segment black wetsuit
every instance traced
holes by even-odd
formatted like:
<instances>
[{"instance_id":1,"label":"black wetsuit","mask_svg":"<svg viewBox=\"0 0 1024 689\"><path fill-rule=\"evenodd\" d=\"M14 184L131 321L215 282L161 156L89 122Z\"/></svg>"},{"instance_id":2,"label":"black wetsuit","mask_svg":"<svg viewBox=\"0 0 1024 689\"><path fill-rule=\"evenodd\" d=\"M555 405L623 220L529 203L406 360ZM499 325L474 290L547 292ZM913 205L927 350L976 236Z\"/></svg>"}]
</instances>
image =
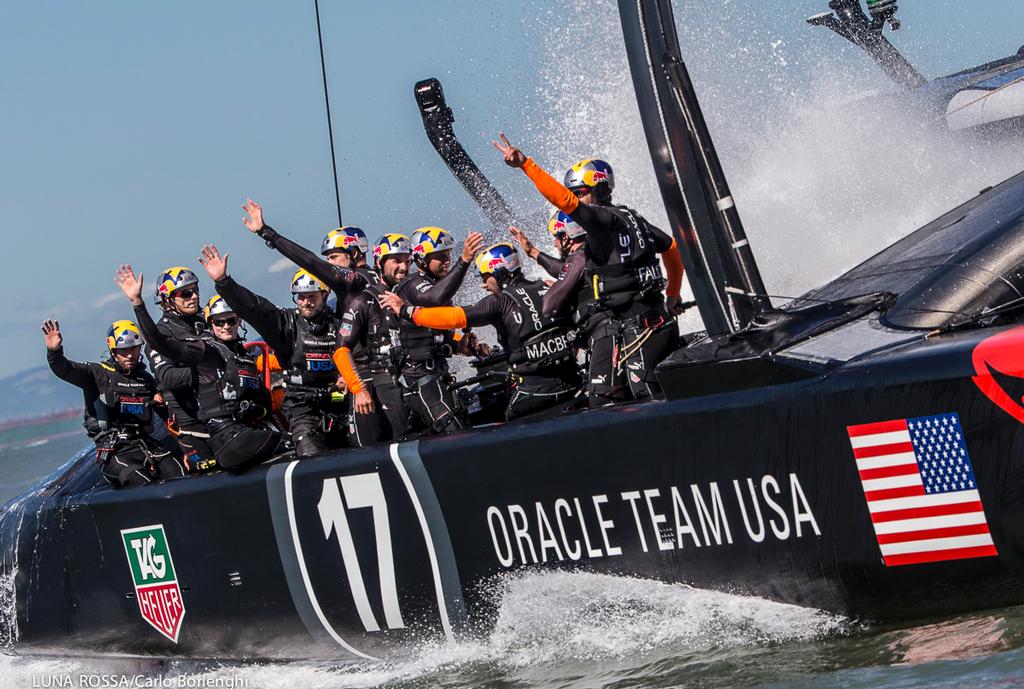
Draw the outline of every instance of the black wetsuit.
<instances>
[{"instance_id":1,"label":"black wetsuit","mask_svg":"<svg viewBox=\"0 0 1024 689\"><path fill-rule=\"evenodd\" d=\"M146 352L153 369L153 374L160 388L164 392L175 430L175 437L182 450L187 466L193 470L205 470L215 468L214 454L209 444L209 429L198 419L198 402L195 396L195 389L192 367L176 362L147 346ZM165 310L157 325L160 334L166 339L173 339L185 344L199 343L199 336L208 329L201 315L183 316L171 310Z\"/></svg>"},{"instance_id":2,"label":"black wetsuit","mask_svg":"<svg viewBox=\"0 0 1024 689\"><path fill-rule=\"evenodd\" d=\"M198 406L198 416L210 430L209 444L220 467L228 471L239 472L266 460L277 451L282 434L263 419L269 415L271 404L269 391L262 385L254 359L245 348L242 339L226 342L216 340L211 333L206 333L196 341L184 342L163 336L152 321L144 304L134 307L136 319L148 345L168 358L191 367Z\"/></svg>"},{"instance_id":3,"label":"black wetsuit","mask_svg":"<svg viewBox=\"0 0 1024 689\"><path fill-rule=\"evenodd\" d=\"M426 426L431 433L449 432L465 428L467 424L464 411L452 387L454 380L448 371L447 358L451 356L456 344L452 334L433 331L402 321L400 325L402 344L406 354L396 379L404 391L403 398L410 409ZM411 305L424 307L449 306L465 277L470 265L459 257L444 277L438 278L423 272L412 273L394 287L394 292Z\"/></svg>"},{"instance_id":4,"label":"black wetsuit","mask_svg":"<svg viewBox=\"0 0 1024 689\"><path fill-rule=\"evenodd\" d=\"M353 431L357 445L364 447L376 443L401 439L409 430L409 410L403 398L403 390L394 379L398 369L391 357L392 335L399 342L399 327L397 318L382 310L376 298L384 288L375 284L368 287L352 299L343 317L340 331L339 346L347 347L352 353L356 371L373 400L375 411L370 414L353 413Z\"/></svg>"},{"instance_id":5,"label":"black wetsuit","mask_svg":"<svg viewBox=\"0 0 1024 689\"><path fill-rule=\"evenodd\" d=\"M623 206L605 206L581 203L569 216L586 230L585 258L585 284L592 288L592 305L585 304L577 310L584 319L594 312L607 313L607 319L588 327L590 356L590 380L588 386L588 398L592 404L629 399L645 399L662 395L653 370L678 344L678 327L674 317L666 309L663 291L664 285L658 255L672 247L672 237L649 223L636 212Z\"/></svg>"},{"instance_id":6,"label":"black wetsuit","mask_svg":"<svg viewBox=\"0 0 1024 689\"><path fill-rule=\"evenodd\" d=\"M490 325L495 327L500 344L509 354L512 393L506 411L506 419L510 420L563 404L576 397L581 386L580 373L575 360L574 345L575 333L571 331L569 319L543 315L542 304L547 287L541 282L514 277L498 295L490 294L473 306L463 307L468 326Z\"/></svg>"},{"instance_id":7,"label":"black wetsuit","mask_svg":"<svg viewBox=\"0 0 1024 689\"><path fill-rule=\"evenodd\" d=\"M339 375L331 357L337 347L340 320L326 308L312 320L302 317L296 309L280 308L226 276L216 283L217 291L233 311L254 327L274 350L282 367L286 391L281 410L287 418L298 458L312 456L345 446L347 439L348 400L344 398L339 400L334 390Z\"/></svg>"},{"instance_id":8,"label":"black wetsuit","mask_svg":"<svg viewBox=\"0 0 1024 689\"><path fill-rule=\"evenodd\" d=\"M100 363L72 361L66 358L62 347L55 350L47 350L47 361L54 374L61 379L83 389L90 398L94 392L96 405L92 415L95 432L90 434L97 444L97 459L104 477L114 486L144 485L154 481L186 475L184 468L171 452L157 443L150 435L153 419L154 399L158 392L156 381L141 362L129 372L119 367L113 359Z\"/></svg>"}]
</instances>

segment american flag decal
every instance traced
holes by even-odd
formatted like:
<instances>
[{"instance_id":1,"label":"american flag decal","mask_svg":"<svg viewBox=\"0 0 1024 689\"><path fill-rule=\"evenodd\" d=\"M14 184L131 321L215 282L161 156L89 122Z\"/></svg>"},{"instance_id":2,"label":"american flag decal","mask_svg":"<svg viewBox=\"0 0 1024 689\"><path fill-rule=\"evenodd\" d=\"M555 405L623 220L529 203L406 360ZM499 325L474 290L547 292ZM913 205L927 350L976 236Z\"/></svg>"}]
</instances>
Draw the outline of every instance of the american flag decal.
<instances>
[{"instance_id":1,"label":"american flag decal","mask_svg":"<svg viewBox=\"0 0 1024 689\"><path fill-rule=\"evenodd\" d=\"M998 555L987 524L958 414L944 414L851 426L847 428L877 540L886 566L894 566Z\"/></svg>"}]
</instances>

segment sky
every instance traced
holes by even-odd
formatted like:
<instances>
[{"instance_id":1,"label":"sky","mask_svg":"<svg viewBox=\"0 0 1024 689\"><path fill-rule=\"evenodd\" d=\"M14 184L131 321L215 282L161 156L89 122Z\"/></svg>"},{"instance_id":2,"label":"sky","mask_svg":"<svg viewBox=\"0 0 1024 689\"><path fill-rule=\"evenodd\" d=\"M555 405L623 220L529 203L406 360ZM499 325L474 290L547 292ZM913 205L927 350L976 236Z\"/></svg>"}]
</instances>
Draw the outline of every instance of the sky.
<instances>
[{"instance_id":1,"label":"sky","mask_svg":"<svg viewBox=\"0 0 1024 689\"><path fill-rule=\"evenodd\" d=\"M287 235L313 248L337 224L312 2L152 1L89 3L9 0L0 6L0 91L0 208L3 220L4 266L0 280L0 378L44 361L39 324L47 316L61 319L69 355L87 360L99 356L108 322L131 314L112 281L116 265L129 261L146 275L148 293L159 270L178 263L194 267L202 243L213 242L229 254L232 275L283 305L291 271L241 225L241 204L248 195L264 204L266 220ZM414 81L435 75L443 82L462 140L481 167L515 204L535 210L538 202L524 181L503 166L488 142L502 128L549 165L601 143L601 136L641 137L635 113L614 114L615 127L587 126L592 109L607 109L602 88L565 87L611 64L622 82L622 42L611 3L535 1L505 3L458 0L443 3L322 1L321 8L344 220L361 226L372 236L436 224L462 234L487 223L427 143L411 93ZM847 60L874 79L873 66L824 30L807 27L802 18L826 9L824 0L676 0L676 10L695 81L717 100L708 119L715 132L736 123L731 114L792 95L786 86L808 76L820 60ZM1016 0L904 0L900 11L905 27L893 40L931 77L1010 54L1024 42L1024 4ZM775 61L741 80L730 78L750 59ZM639 167L650 165L641 147L631 143ZM637 177L637 182L653 189L653 177ZM203 274L203 297L213 293Z\"/></svg>"}]
</instances>

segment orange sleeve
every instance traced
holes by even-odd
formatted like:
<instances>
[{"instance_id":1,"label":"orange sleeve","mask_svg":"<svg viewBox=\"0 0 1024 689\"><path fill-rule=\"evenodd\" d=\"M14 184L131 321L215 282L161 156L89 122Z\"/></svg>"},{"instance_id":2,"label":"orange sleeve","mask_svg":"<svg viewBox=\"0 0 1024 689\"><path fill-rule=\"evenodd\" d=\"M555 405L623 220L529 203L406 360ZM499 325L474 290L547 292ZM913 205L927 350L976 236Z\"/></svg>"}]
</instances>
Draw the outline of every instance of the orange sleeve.
<instances>
[{"instance_id":1,"label":"orange sleeve","mask_svg":"<svg viewBox=\"0 0 1024 689\"><path fill-rule=\"evenodd\" d=\"M681 255L678 250L676 241L674 237L670 248L661 253L666 269L668 282L666 289L666 295L676 297L680 295L683 274L684 274L684 268Z\"/></svg>"},{"instance_id":2,"label":"orange sleeve","mask_svg":"<svg viewBox=\"0 0 1024 689\"><path fill-rule=\"evenodd\" d=\"M361 392L365 390L365 386L355 369L355 366L349 348L342 346L337 349L334 353L333 358L335 364L350 391L354 394Z\"/></svg>"},{"instance_id":3,"label":"orange sleeve","mask_svg":"<svg viewBox=\"0 0 1024 689\"><path fill-rule=\"evenodd\" d=\"M413 313L413 322L417 325L433 329L448 330L466 327L467 323L465 312L461 307L418 307Z\"/></svg>"},{"instance_id":4,"label":"orange sleeve","mask_svg":"<svg viewBox=\"0 0 1024 689\"><path fill-rule=\"evenodd\" d=\"M571 214L579 206L579 200L571 191L552 177L531 158L527 158L522 170L533 182L541 194L552 204L567 214Z\"/></svg>"}]
</instances>

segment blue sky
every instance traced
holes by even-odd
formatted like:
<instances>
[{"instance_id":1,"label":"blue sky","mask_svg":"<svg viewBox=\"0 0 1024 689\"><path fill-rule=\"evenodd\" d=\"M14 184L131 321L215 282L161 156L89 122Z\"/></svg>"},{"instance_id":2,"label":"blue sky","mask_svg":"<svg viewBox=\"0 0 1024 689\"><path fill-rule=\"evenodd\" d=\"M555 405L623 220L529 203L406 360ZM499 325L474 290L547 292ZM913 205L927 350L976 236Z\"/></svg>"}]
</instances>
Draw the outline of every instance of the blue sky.
<instances>
[{"instance_id":1,"label":"blue sky","mask_svg":"<svg viewBox=\"0 0 1024 689\"><path fill-rule=\"evenodd\" d=\"M0 89L4 104L0 130L0 193L5 251L0 306L0 377L43 361L38 323L48 315L61 318L71 356L95 358L110 320L131 314L111 281L116 264L129 260L145 273L149 288L159 269L179 263L194 266L200 244L212 240L231 254L232 274L284 304L288 271L267 272L278 258L242 228L240 204L248 194L263 203L269 223L310 246L336 224L312 2L161 2L59 3L7 1L0 9ZM427 143L410 93L415 80L437 75L456 111L457 128L472 155L513 200L533 199L521 180L507 173L489 147L489 138L501 126L528 140L557 139L560 120L545 89L553 72L587 75L590 62L621 51L621 36L608 26L610 11L600 3L389 2L360 3L323 0L322 10L345 221L363 226L371 236L437 224L461 233L485 221ZM717 60L742 61L781 40L789 46L788 78L798 81L822 57L844 56L870 73L872 66L823 31L804 26L801 19L824 8L825 0L678 1L677 16L691 18L694 78L707 82L725 71ZM893 38L931 76L1006 55L1024 43L1024 3L1007 1L904 0L901 12L906 28ZM758 89L723 81L713 86L738 104ZM604 95L582 89L575 97L583 110ZM720 56L707 42L718 37L732 42Z\"/></svg>"}]
</instances>

